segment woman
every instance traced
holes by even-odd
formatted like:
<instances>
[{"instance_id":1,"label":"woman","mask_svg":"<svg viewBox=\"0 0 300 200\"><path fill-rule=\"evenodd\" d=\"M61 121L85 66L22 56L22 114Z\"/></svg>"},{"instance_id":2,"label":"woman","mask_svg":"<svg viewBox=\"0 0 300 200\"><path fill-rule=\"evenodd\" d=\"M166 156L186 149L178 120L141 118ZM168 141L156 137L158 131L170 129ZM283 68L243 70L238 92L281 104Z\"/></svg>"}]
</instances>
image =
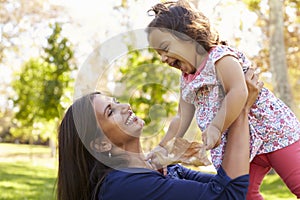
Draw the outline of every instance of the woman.
<instances>
[{"instance_id":1,"label":"woman","mask_svg":"<svg viewBox=\"0 0 300 200\"><path fill-rule=\"evenodd\" d=\"M246 77L249 93L248 101L242 113L231 127L222 165L216 175L203 173L190 170L178 165L168 167L169 175L165 176L152 168L151 163L147 162L141 148L140 137L144 123L141 119L135 116L128 104L120 104L110 97L96 93L85 96L75 101L66 113L59 128L59 159L57 195L59 200L76 199L158 199L240 199L244 199L247 191L249 175L249 136L247 112L254 102L262 85L261 81L257 85L257 77L252 69L247 72Z\"/></svg>"}]
</instances>

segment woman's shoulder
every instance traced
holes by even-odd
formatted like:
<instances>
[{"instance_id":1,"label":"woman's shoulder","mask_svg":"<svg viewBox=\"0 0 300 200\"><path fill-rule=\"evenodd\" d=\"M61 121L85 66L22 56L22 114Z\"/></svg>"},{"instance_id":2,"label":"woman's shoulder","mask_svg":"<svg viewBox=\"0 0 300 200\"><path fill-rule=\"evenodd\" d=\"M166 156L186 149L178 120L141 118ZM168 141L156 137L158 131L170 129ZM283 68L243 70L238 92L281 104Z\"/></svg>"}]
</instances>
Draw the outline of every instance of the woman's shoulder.
<instances>
[{"instance_id":1,"label":"woman's shoulder","mask_svg":"<svg viewBox=\"0 0 300 200\"><path fill-rule=\"evenodd\" d=\"M106 180L114 182L115 181L119 182L117 183L124 182L134 182L139 181L137 182L143 181L141 182L149 180L151 178L160 178L164 177L163 175L156 171L148 169L140 168L123 168L125 169L114 170L110 172L107 176Z\"/></svg>"},{"instance_id":2,"label":"woman's shoulder","mask_svg":"<svg viewBox=\"0 0 300 200\"><path fill-rule=\"evenodd\" d=\"M158 172L152 170L137 168L128 169L116 170L110 172L106 177L101 186L98 196L102 198L99 199L119 199L117 200L124 199L146 199L147 195L145 192L148 191L151 193L156 194L157 192L157 184L162 184L167 178Z\"/></svg>"}]
</instances>

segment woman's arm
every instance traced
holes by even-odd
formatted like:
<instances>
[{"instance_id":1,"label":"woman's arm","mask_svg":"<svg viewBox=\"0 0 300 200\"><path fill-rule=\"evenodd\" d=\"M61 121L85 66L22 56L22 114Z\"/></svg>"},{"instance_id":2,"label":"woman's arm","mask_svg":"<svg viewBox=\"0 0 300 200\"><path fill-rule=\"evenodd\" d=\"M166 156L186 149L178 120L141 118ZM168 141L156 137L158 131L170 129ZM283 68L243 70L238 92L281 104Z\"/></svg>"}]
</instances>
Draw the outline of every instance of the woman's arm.
<instances>
[{"instance_id":1,"label":"woman's arm","mask_svg":"<svg viewBox=\"0 0 300 200\"><path fill-rule=\"evenodd\" d=\"M204 183L208 183L215 176L214 174L206 173L201 172L189 169L185 167L180 164L175 164L177 165L169 165L167 168L167 176L174 179L183 179L196 181Z\"/></svg>"},{"instance_id":2,"label":"woman's arm","mask_svg":"<svg viewBox=\"0 0 300 200\"><path fill-rule=\"evenodd\" d=\"M216 68L217 74L225 90L226 95L221 105L220 109L208 127L203 133L203 142L207 145L207 149L213 148L219 144L215 144L223 131L224 132L235 120L241 112L244 106L247 99L248 93L243 71L241 66L237 59L232 56L225 56L216 63Z\"/></svg>"},{"instance_id":3,"label":"woman's arm","mask_svg":"<svg viewBox=\"0 0 300 200\"><path fill-rule=\"evenodd\" d=\"M254 69L250 68L247 72L245 76L246 81L249 95L246 103L242 110L242 111L238 117L230 127L226 145L224 157L222 165L223 169L226 171L227 175L233 179L239 176L244 175L249 173L249 153L250 139L248 119L248 114L251 107L255 101L257 97L259 92L263 86L263 82L258 82L258 77L254 73Z\"/></svg>"}]
</instances>

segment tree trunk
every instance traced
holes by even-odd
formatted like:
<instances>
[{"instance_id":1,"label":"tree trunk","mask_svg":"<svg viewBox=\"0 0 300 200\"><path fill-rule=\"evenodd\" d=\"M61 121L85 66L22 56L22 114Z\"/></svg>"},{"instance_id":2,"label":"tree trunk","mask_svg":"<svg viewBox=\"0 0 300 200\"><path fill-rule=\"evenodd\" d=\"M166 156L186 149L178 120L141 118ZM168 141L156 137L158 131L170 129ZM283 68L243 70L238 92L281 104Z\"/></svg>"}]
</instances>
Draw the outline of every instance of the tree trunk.
<instances>
[{"instance_id":1,"label":"tree trunk","mask_svg":"<svg viewBox=\"0 0 300 200\"><path fill-rule=\"evenodd\" d=\"M49 139L49 146L51 150L50 157L51 155L51 159L52 158L56 157L56 143L55 138L54 140L51 136Z\"/></svg>"},{"instance_id":2,"label":"tree trunk","mask_svg":"<svg viewBox=\"0 0 300 200\"><path fill-rule=\"evenodd\" d=\"M278 97L284 102L291 108L293 107L293 102L290 85L288 79L288 78L285 49L284 39L283 8L283 0L269 0L270 12L270 23L269 27L270 33L270 66L272 74L272 78L274 86L274 94Z\"/></svg>"}]
</instances>

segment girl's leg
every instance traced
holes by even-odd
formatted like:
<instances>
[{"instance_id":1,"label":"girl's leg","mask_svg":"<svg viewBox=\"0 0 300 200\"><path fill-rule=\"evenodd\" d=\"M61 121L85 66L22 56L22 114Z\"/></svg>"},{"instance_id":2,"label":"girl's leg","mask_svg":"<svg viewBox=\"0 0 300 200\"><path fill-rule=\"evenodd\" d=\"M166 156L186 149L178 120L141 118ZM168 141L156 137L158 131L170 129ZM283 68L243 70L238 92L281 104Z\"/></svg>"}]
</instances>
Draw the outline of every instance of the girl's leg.
<instances>
[{"instance_id":1,"label":"girl's leg","mask_svg":"<svg viewBox=\"0 0 300 200\"><path fill-rule=\"evenodd\" d=\"M262 154L254 157L253 161L250 164L250 181L248 189L248 191L246 199L249 200L263 200L263 198L261 194L260 193L260 186L265 175L270 171L271 167L269 162L268 161L266 154Z\"/></svg>"},{"instance_id":2,"label":"girl's leg","mask_svg":"<svg viewBox=\"0 0 300 200\"><path fill-rule=\"evenodd\" d=\"M271 165L291 191L293 193L298 197L296 198L300 198L300 140L295 143L284 148L267 154L268 157Z\"/></svg>"}]
</instances>

